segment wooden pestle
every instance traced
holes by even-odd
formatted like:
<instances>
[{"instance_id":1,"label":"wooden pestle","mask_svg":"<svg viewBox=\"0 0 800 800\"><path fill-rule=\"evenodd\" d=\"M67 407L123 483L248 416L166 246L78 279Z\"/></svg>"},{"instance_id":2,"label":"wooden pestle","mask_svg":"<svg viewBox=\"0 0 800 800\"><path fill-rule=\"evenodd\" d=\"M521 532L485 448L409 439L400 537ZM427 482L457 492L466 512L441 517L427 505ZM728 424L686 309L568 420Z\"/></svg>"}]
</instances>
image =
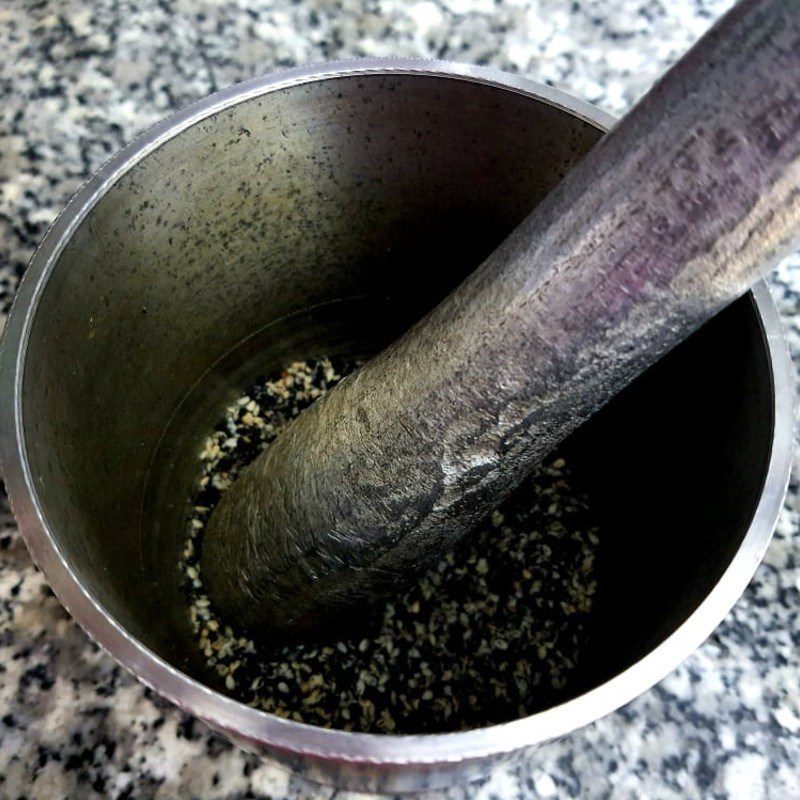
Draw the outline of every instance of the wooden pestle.
<instances>
[{"instance_id":1,"label":"wooden pestle","mask_svg":"<svg viewBox=\"0 0 800 800\"><path fill-rule=\"evenodd\" d=\"M295 420L227 491L211 518L202 545L201 570L216 606L239 625L287 635L342 621L396 592L408 578L470 530L528 474L537 461L646 368L746 290L796 242L800 228L800 3L783 0L743 0L716 24L607 135L474 273L421 321Z\"/></svg>"}]
</instances>

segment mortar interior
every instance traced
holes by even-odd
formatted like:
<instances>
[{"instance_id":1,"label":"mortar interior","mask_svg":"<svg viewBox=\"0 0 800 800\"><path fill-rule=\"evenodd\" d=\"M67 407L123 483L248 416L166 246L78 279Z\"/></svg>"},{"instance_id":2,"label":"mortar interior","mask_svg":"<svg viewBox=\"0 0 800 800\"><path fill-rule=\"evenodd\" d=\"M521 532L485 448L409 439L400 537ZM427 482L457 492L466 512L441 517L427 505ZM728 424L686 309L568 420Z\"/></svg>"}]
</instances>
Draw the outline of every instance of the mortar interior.
<instances>
[{"instance_id":1,"label":"mortar interior","mask_svg":"<svg viewBox=\"0 0 800 800\"><path fill-rule=\"evenodd\" d=\"M226 405L249 381L296 358L333 353L369 355L407 327L488 254L600 136L599 129L561 109L518 92L459 79L418 75L373 75L317 81L255 97L194 125L147 156L114 184L73 234L44 290L31 331L24 381L25 439L29 463L47 520L67 560L90 592L123 627L172 664L203 680L178 587L177 560L201 442ZM570 461L602 518L603 542L599 596L587 653L572 691L595 686L638 660L684 621L720 577L746 532L764 480L773 426L770 363L754 300L746 296L631 386L567 444Z\"/></svg>"}]
</instances>

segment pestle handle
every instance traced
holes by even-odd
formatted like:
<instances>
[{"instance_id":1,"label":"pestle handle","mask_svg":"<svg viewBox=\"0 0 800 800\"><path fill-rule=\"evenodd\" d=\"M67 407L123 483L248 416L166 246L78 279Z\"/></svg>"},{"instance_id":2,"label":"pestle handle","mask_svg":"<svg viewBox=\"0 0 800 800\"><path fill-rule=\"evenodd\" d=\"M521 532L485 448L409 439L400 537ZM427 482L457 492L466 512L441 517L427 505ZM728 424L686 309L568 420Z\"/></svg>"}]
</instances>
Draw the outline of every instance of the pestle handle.
<instances>
[{"instance_id":1,"label":"pestle handle","mask_svg":"<svg viewBox=\"0 0 800 800\"><path fill-rule=\"evenodd\" d=\"M201 568L217 607L244 626L291 634L345 619L349 612L389 596L429 559L449 549L523 479L535 463L634 378L744 291L795 244L800 230L800 3L783 0L742 0L689 51L468 279L413 328L300 416L240 477L213 513L202 546Z\"/></svg>"}]
</instances>

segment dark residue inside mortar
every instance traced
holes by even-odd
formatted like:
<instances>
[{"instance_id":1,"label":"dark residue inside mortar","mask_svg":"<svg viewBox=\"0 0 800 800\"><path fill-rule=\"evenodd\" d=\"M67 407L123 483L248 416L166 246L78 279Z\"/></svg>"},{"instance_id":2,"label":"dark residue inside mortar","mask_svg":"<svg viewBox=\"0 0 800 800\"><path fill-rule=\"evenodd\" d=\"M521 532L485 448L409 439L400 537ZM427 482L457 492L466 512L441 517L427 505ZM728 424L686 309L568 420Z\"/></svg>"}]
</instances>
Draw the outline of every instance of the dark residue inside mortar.
<instances>
[{"instance_id":1,"label":"dark residue inside mortar","mask_svg":"<svg viewBox=\"0 0 800 800\"><path fill-rule=\"evenodd\" d=\"M565 460L552 456L467 540L419 578L405 594L387 604L357 635L275 646L252 638L217 616L204 589L198 561L204 526L220 497L246 465L274 439L280 429L357 365L348 359L324 358L291 364L282 374L254 382L231 408L206 442L201 457L202 466L181 567L193 632L214 683L240 701L281 716L316 725L369 732L404 733L437 732L472 728L525 716L564 699L584 647L595 588L595 559L599 532L584 498L574 489Z\"/></svg>"}]
</instances>

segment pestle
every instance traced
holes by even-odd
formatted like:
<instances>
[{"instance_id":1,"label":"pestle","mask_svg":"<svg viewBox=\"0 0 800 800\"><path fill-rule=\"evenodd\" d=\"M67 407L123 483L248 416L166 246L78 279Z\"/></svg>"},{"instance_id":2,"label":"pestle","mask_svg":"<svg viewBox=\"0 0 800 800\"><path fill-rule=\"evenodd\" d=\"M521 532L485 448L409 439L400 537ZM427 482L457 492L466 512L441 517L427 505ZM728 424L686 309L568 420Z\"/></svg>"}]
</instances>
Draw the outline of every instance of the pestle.
<instances>
[{"instance_id":1,"label":"pestle","mask_svg":"<svg viewBox=\"0 0 800 800\"><path fill-rule=\"evenodd\" d=\"M202 543L201 568L213 602L238 625L279 635L296 635L348 620L399 590L413 574L455 544L522 480L540 459L633 379L743 292L794 246L800 232L800 4L783 0L743 0L718 22L593 149L470 276L422 320L298 417L225 493L210 520Z\"/></svg>"}]
</instances>

